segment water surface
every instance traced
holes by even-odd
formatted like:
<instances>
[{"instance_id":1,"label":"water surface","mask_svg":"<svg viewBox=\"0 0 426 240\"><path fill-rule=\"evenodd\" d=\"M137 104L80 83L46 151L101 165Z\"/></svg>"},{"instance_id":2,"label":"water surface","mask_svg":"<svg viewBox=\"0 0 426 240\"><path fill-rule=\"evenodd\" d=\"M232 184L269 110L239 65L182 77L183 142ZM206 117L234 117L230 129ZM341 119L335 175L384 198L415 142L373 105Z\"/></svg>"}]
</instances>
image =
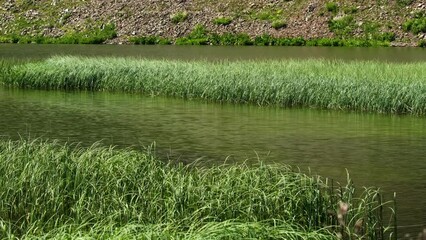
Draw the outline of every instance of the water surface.
<instances>
[{"instance_id":1,"label":"water surface","mask_svg":"<svg viewBox=\"0 0 426 240\"><path fill-rule=\"evenodd\" d=\"M332 59L355 60L367 60L397 62L407 62L426 61L426 49L418 48L366 48L344 47L271 47L249 46L165 46L158 45L152 46L124 45L48 45L26 44L0 44L0 58L14 58L21 59L25 58L40 59L56 55L108 56L135 57L162 59L200 60L241 60L300 59L317 58Z\"/></svg>"},{"instance_id":2,"label":"water surface","mask_svg":"<svg viewBox=\"0 0 426 240\"><path fill-rule=\"evenodd\" d=\"M155 142L160 156L178 161L190 162L200 158L209 164L230 161L255 161L259 158L267 162L289 164L300 167L302 171L318 174L344 182L348 170L356 186L376 186L382 188L388 197L397 192L400 225L416 225L426 223L426 177L426 122L424 118L405 116L366 114L308 109L289 109L241 105L221 104L166 98L135 95L103 93L44 91L0 89L0 135L5 139L34 138L57 139L70 142L79 142L87 146L101 140L102 144L123 147L141 148Z\"/></svg>"},{"instance_id":3,"label":"water surface","mask_svg":"<svg viewBox=\"0 0 426 240\"><path fill-rule=\"evenodd\" d=\"M313 109L289 109L240 105L217 104L168 98L121 94L102 93L16 90L0 88L0 138L5 139L33 138L37 137L72 142L80 142L85 146L99 141L103 144L139 148L156 142L158 154L173 160L190 162L200 158L206 163L221 163L225 161L255 161L259 158L264 161L282 163L300 167L302 171L318 174L344 182L348 170L356 186L376 186L381 188L388 197L397 191L398 201L399 233L418 233L426 223L426 119L421 117L386 115L317 110ZM190 60L246 60L319 58L349 60L367 60L401 62L426 61L426 49L414 48L339 48L317 47L239 47L151 46L83 45L38 45L0 44L0 59L42 59L55 55L110 56Z\"/></svg>"}]
</instances>

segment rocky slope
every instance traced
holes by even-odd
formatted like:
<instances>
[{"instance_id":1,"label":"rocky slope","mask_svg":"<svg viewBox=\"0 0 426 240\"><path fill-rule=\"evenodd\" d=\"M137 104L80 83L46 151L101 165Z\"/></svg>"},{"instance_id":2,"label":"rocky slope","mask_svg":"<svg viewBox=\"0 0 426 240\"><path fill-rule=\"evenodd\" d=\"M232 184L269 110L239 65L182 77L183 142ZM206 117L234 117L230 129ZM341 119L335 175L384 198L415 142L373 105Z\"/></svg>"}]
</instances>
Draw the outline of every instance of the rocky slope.
<instances>
[{"instance_id":1,"label":"rocky slope","mask_svg":"<svg viewBox=\"0 0 426 240\"><path fill-rule=\"evenodd\" d=\"M317 38L359 38L370 39L379 38L383 35L388 37L394 46L412 46L417 45L419 41L426 41L426 33L407 30L404 24L411 19L426 16L426 3L422 0L358 0L354 1L342 0L329 1L321 0L249 0L245 1L235 0L80 0L0 0L0 36L9 36L13 35L58 37L70 32L81 32L89 34L96 29L101 29L107 24L114 24L118 35L105 43L128 43L129 37L134 36L153 36L166 37L172 39L188 35L197 24L204 26L210 33L245 33L252 37L267 34L274 37L302 37L306 39Z\"/></svg>"}]
</instances>

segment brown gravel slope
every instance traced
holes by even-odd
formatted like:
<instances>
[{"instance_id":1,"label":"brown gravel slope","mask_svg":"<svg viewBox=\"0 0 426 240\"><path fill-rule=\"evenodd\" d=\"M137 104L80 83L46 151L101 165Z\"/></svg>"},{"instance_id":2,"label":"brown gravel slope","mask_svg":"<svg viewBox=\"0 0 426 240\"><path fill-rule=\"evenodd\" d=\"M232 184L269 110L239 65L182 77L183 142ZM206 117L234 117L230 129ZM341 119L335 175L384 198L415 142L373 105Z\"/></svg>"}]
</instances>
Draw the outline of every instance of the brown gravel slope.
<instances>
[{"instance_id":1,"label":"brown gravel slope","mask_svg":"<svg viewBox=\"0 0 426 240\"><path fill-rule=\"evenodd\" d=\"M67 32L74 31L90 31L90 29L98 28L108 23L114 23L116 27L118 36L106 43L127 43L130 36L147 36L154 35L175 39L189 34L196 24L200 24L210 31L216 33L246 33L252 37L267 34L278 37L328 38L337 37L329 28L328 21L348 16L352 16L354 26L345 37L360 37L365 36L365 24L374 24L379 32L394 32L397 39L391 44L400 46L415 45L419 40L426 39L426 34L422 33L416 35L403 31L402 24L419 12L426 12L426 3L422 0L358 0L354 1L336 0L337 11L331 11L325 6L332 1L316 0L250 0L244 1L234 0L116 0L3 0L0 3L0 35L16 34L33 36L37 35L52 36L60 36ZM181 13L186 13L187 17L184 21L177 23L172 22L172 16ZM218 25L213 21L220 17L226 17L233 20L227 25ZM274 21L281 21L287 23L286 27L276 29L271 26Z\"/></svg>"}]
</instances>

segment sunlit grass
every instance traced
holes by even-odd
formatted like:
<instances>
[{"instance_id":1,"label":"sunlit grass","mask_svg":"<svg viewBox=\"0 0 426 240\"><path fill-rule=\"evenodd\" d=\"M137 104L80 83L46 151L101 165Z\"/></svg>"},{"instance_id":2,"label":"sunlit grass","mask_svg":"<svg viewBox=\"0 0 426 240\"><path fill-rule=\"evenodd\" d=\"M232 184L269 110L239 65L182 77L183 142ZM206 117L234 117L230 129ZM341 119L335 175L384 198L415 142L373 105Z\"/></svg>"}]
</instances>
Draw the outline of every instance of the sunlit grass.
<instances>
[{"instance_id":1,"label":"sunlit grass","mask_svg":"<svg viewBox=\"0 0 426 240\"><path fill-rule=\"evenodd\" d=\"M96 238L179 239L318 239L334 239L338 235L375 239L388 229L384 226L380 210L382 204L375 189L366 189L355 195L355 189L350 182L344 186L333 185L330 181L308 176L283 165L270 165L260 162L252 166L242 164L205 167L196 164L188 165L158 160L151 147L142 152L128 149L116 150L110 147L93 146L89 148L38 141L0 141L0 235L9 238L59 238L74 239L78 237ZM344 202L349 207L343 212L339 206Z\"/></svg>"},{"instance_id":2,"label":"sunlit grass","mask_svg":"<svg viewBox=\"0 0 426 240\"><path fill-rule=\"evenodd\" d=\"M253 61L226 62L215 62L199 61L193 62L115 58L55 57L41 62L19 65L12 68L1 81L6 85L27 88L105 91L120 91L153 95L162 95L186 98L196 98L219 102L246 103L264 106L269 105L288 107L304 107L328 109L336 109L388 113L426 115L426 63L413 63L407 64L368 62L352 62L317 60Z\"/></svg>"}]
</instances>

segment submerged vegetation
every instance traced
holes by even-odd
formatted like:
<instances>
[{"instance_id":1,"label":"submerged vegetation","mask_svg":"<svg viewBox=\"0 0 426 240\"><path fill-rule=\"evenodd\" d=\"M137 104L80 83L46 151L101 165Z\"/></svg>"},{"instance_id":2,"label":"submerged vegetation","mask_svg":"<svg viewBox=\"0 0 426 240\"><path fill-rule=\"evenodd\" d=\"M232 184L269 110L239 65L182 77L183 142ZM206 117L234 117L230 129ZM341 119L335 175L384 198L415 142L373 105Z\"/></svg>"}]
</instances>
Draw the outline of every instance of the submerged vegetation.
<instances>
[{"instance_id":1,"label":"submerged vegetation","mask_svg":"<svg viewBox=\"0 0 426 240\"><path fill-rule=\"evenodd\" d=\"M366 189L356 193L350 180L343 186L320 178L307 176L284 165L267 165L261 162L251 166L243 164L202 167L196 164L186 165L158 160L151 146L141 152L128 149L120 150L95 145L89 148L39 141L20 140L15 142L0 140L0 236L10 239L55 238L67 239L84 238L183 239L335 239L339 236L346 239L380 239L391 229L383 225L382 209L385 205L379 192L374 189Z\"/></svg>"},{"instance_id":2,"label":"submerged vegetation","mask_svg":"<svg viewBox=\"0 0 426 240\"><path fill-rule=\"evenodd\" d=\"M254 104L262 106L303 107L363 111L384 113L426 115L426 63L413 63L407 64L368 62L352 62L317 60L307 60L214 62L201 61L193 62L115 58L54 57L43 61L4 67L0 77L0 81L3 85L24 88L105 91L118 91L147 94L202 99L210 101Z\"/></svg>"}]
</instances>

